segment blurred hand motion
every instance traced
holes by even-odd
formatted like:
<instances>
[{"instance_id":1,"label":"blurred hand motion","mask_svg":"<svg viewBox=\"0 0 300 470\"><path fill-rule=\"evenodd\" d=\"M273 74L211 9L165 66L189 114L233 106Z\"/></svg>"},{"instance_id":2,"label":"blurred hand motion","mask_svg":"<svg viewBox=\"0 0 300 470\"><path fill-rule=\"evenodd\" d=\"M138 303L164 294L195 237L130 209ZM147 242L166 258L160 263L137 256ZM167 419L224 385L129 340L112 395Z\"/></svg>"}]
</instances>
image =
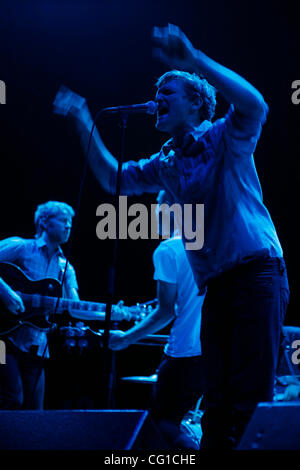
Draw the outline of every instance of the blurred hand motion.
<instances>
[{"instance_id":1,"label":"blurred hand motion","mask_svg":"<svg viewBox=\"0 0 300 470\"><path fill-rule=\"evenodd\" d=\"M153 49L153 55L170 67L189 71L190 69L194 70L195 63L197 56L197 51L194 47L191 42L179 27L169 23L167 27L153 27L153 39L155 46Z\"/></svg>"},{"instance_id":2,"label":"blurred hand motion","mask_svg":"<svg viewBox=\"0 0 300 470\"><path fill-rule=\"evenodd\" d=\"M53 105L53 109L54 113L59 115L73 117L75 118L80 116L86 106L86 102L85 98L84 98L72 91L68 88L66 86L62 85L59 89L54 100Z\"/></svg>"}]
</instances>

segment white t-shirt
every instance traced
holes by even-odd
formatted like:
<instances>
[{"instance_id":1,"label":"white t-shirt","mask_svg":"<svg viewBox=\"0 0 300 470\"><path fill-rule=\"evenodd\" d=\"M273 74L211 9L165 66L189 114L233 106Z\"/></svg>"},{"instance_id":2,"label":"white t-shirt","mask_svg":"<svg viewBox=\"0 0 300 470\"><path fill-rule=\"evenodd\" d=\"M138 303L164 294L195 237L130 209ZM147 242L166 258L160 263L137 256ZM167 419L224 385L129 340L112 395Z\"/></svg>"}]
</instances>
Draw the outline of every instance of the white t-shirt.
<instances>
[{"instance_id":1,"label":"white t-shirt","mask_svg":"<svg viewBox=\"0 0 300 470\"><path fill-rule=\"evenodd\" d=\"M158 246L153 255L154 271L154 279L178 285L177 286L176 317L172 326L168 342L163 351L168 355L174 357L187 357L201 355L200 333L201 317L201 311L204 299L204 295L198 296L198 289L195 283L191 269L187 259L182 240L180 237L174 237L164 241Z\"/></svg>"}]
</instances>

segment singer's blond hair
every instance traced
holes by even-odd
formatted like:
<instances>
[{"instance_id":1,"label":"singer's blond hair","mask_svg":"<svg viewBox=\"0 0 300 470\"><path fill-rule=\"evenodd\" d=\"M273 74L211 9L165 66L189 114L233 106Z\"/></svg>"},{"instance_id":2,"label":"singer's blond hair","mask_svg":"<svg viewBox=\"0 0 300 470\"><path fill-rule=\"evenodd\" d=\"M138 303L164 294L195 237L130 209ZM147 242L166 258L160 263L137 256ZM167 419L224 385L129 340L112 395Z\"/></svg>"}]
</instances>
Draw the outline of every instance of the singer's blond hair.
<instances>
[{"instance_id":1,"label":"singer's blond hair","mask_svg":"<svg viewBox=\"0 0 300 470\"><path fill-rule=\"evenodd\" d=\"M157 80L156 85L157 89L164 85L172 80L180 80L183 82L186 93L192 102L198 95L202 101L202 105L199 109L199 115L200 121L207 120L211 121L215 113L216 103L216 89L211 85L210 85L206 79L202 78L196 74L177 70L173 70L165 73Z\"/></svg>"}]
</instances>

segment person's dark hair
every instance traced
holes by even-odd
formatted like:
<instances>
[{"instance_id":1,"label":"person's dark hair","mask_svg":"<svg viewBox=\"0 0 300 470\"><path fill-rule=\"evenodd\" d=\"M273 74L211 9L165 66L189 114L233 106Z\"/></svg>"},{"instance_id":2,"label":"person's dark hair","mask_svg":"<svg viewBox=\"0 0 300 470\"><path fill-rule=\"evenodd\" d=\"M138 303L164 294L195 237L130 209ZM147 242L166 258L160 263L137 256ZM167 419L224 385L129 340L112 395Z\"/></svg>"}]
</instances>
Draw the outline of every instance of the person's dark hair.
<instances>
[{"instance_id":1,"label":"person's dark hair","mask_svg":"<svg viewBox=\"0 0 300 470\"><path fill-rule=\"evenodd\" d=\"M186 93L190 98L192 100L194 100L196 96L200 96L203 104L199 109L199 117L201 121L206 120L211 121L215 113L216 101L216 90L213 86L208 83L206 79L199 77L198 75L187 72L175 70L164 73L157 81L156 84L157 89L164 85L172 80L181 80L184 85Z\"/></svg>"}]
</instances>

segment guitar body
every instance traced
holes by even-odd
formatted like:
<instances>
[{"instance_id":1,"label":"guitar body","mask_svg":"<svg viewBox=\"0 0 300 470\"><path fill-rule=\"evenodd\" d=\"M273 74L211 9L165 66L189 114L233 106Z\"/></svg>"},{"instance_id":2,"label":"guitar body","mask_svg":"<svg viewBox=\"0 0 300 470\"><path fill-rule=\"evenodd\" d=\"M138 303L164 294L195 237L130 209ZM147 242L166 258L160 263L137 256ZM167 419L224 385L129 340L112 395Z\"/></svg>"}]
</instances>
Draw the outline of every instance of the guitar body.
<instances>
[{"instance_id":1,"label":"guitar body","mask_svg":"<svg viewBox=\"0 0 300 470\"><path fill-rule=\"evenodd\" d=\"M46 307L40 304L36 308L32 299L33 295L58 297L61 293L61 284L58 280L49 278L38 280L32 280L18 267L11 263L0 263L0 277L14 290L22 297L25 308L25 312L15 315L8 310L0 299L0 336L23 324L32 324L40 329L49 329L51 325L46 317L53 312L53 308L48 307L48 312ZM28 303L26 300L26 294L30 294L28 297Z\"/></svg>"}]
</instances>

